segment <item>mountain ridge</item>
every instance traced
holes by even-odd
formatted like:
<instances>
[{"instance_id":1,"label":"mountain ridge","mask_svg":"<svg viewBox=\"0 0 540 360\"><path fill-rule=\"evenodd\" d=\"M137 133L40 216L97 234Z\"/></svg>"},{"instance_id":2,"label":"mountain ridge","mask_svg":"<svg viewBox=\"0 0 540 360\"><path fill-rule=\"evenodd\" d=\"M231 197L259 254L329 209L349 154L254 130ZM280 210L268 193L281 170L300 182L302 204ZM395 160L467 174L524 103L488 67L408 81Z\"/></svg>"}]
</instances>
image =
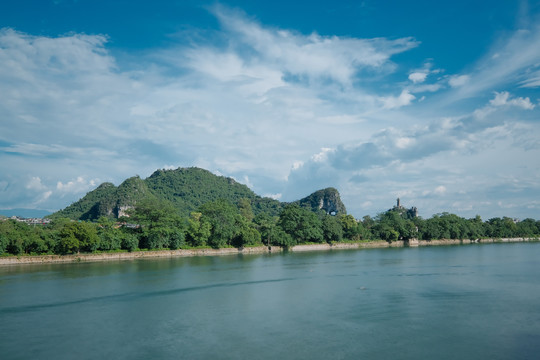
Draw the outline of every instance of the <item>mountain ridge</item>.
<instances>
[{"instance_id":1,"label":"mountain ridge","mask_svg":"<svg viewBox=\"0 0 540 360\"><path fill-rule=\"evenodd\" d=\"M48 216L54 218L66 217L75 220L96 220L102 216L117 218L122 216L139 201L146 200L153 200L171 204L182 216L186 217L205 203L219 199L226 199L237 205L241 199L249 199L254 214L265 213L275 217L287 203L258 195L246 186L229 177L215 175L208 170L195 167L180 168L172 170L158 169L145 179L135 176L126 179L118 187L109 182L103 183L69 206ZM309 208L313 211L323 211L334 214L339 213L346 214L346 209L340 198L338 190L334 188L325 188L317 191L304 198L293 202L301 206Z\"/></svg>"}]
</instances>

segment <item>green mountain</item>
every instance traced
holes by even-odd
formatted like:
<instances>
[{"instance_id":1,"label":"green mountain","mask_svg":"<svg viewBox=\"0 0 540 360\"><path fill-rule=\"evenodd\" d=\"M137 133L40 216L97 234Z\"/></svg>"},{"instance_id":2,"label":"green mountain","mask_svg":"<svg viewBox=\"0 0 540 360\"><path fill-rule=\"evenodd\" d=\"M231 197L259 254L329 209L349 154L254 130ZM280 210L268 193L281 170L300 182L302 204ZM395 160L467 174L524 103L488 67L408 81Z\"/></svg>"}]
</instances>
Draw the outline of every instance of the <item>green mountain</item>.
<instances>
[{"instance_id":1,"label":"green mountain","mask_svg":"<svg viewBox=\"0 0 540 360\"><path fill-rule=\"evenodd\" d=\"M144 180L137 176L127 179L117 187L111 183L103 183L78 201L47 217L54 218L65 217L73 219L86 220L95 220L102 216L117 218L125 214L126 210L133 207L137 202L146 199L157 200L170 203L178 210L179 214L186 217L205 203L219 199L226 199L237 205L241 199L249 199L255 215L263 212L273 216L277 216L285 204L274 199L258 196L245 185L238 183L232 178L215 175L205 169L193 168L179 168L175 170L158 170ZM341 201L337 190L333 188L318 191L303 199L296 202L315 211L322 209L327 212L346 213L345 207Z\"/></svg>"},{"instance_id":2,"label":"green mountain","mask_svg":"<svg viewBox=\"0 0 540 360\"><path fill-rule=\"evenodd\" d=\"M340 195L337 189L331 187L325 189L319 190L304 198L296 202L301 206L310 208L315 212L323 210L327 213L332 214L346 214L346 209L340 198Z\"/></svg>"}]
</instances>

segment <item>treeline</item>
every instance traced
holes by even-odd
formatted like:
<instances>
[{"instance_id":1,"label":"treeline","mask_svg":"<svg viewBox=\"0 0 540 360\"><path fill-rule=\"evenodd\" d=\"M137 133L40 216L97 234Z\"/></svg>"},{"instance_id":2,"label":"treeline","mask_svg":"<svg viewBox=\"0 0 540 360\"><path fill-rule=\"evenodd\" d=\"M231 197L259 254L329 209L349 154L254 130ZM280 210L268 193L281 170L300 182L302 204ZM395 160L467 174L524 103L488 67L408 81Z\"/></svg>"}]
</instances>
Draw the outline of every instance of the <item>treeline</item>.
<instances>
[{"instance_id":1,"label":"treeline","mask_svg":"<svg viewBox=\"0 0 540 360\"><path fill-rule=\"evenodd\" d=\"M340 214L335 216L314 212L309 208L294 204L285 205L277 217L261 212L255 217L250 199L243 198L236 205L224 199L204 203L187 218L181 216L170 203L153 200L142 201L130 212L129 216L116 220L101 216L96 222L74 221L64 218L56 219L46 226L33 226L10 219L0 221L0 255L45 254L70 254L82 252L115 251L126 251L204 247L220 248L268 245L289 247L297 244L371 240L393 241L413 238L426 239L460 239L534 237L540 235L540 221L529 219L517 222L510 218L492 218L485 222L478 216L468 219L447 213L437 214L428 219L413 217L401 209L392 209L373 218L366 216L360 221L349 215Z\"/></svg>"}]
</instances>

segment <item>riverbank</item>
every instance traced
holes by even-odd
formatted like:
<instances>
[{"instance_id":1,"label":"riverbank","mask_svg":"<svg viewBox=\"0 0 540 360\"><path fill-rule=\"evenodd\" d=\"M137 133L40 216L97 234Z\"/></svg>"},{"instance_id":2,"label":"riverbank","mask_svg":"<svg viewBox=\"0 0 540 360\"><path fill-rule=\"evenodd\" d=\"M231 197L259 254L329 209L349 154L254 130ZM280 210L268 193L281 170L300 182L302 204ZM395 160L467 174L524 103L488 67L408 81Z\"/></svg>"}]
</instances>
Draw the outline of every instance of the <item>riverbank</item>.
<instances>
[{"instance_id":1,"label":"riverbank","mask_svg":"<svg viewBox=\"0 0 540 360\"><path fill-rule=\"evenodd\" d=\"M280 253L284 251L281 247L274 246L270 247L264 246L259 247L208 249L190 249L146 251L111 253L59 255L16 256L0 257L0 265L55 263L94 262L101 261L124 260L129 260L145 258L165 258L180 257L203 256L216 256L246 254ZM367 241L352 243L319 244L297 245L290 248L289 251L296 252L337 250L348 249L359 249L401 247L434 246L465 245L479 243L504 243L527 242L539 242L538 238L504 238L500 239L480 239L472 240L466 239L462 240L456 239L426 240L396 241L389 243L385 241Z\"/></svg>"}]
</instances>

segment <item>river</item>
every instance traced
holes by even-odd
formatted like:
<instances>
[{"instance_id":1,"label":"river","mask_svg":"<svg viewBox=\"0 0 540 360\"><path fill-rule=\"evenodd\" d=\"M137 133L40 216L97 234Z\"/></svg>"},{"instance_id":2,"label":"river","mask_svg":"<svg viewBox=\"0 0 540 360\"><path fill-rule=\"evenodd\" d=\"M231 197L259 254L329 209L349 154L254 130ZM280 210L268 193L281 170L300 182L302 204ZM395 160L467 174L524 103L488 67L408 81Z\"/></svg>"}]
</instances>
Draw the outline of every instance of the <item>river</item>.
<instances>
[{"instance_id":1,"label":"river","mask_svg":"<svg viewBox=\"0 0 540 360\"><path fill-rule=\"evenodd\" d=\"M149 259L110 262L0 266L0 358L5 359L342 359L534 359L540 354L540 243L515 243L503 244L402 248L181 258Z\"/></svg>"}]
</instances>

